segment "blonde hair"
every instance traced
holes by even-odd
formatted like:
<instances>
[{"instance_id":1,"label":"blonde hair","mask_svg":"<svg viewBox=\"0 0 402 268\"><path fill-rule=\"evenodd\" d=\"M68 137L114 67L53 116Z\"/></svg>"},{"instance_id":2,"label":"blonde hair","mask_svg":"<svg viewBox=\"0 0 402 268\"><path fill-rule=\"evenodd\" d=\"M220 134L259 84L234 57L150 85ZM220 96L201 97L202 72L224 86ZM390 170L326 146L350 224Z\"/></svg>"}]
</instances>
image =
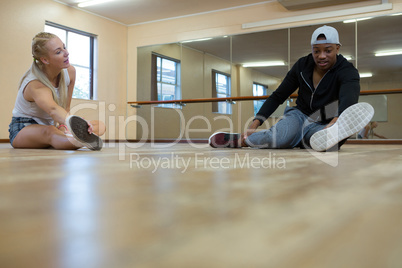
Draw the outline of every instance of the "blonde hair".
<instances>
[{"instance_id":1,"label":"blonde hair","mask_svg":"<svg viewBox=\"0 0 402 268\"><path fill-rule=\"evenodd\" d=\"M32 48L33 62L30 69L25 73L21 81L21 84L28 74L32 72L38 80L51 90L53 97L54 101L61 107L66 108L67 102L67 86L65 81L64 70L58 75L60 76L59 80L58 95L56 89L49 80L43 70L44 69L44 65L40 58L48 56L48 51L45 46L48 41L53 38L56 38L57 36L51 33L44 32L40 32L33 38L32 43Z\"/></svg>"}]
</instances>

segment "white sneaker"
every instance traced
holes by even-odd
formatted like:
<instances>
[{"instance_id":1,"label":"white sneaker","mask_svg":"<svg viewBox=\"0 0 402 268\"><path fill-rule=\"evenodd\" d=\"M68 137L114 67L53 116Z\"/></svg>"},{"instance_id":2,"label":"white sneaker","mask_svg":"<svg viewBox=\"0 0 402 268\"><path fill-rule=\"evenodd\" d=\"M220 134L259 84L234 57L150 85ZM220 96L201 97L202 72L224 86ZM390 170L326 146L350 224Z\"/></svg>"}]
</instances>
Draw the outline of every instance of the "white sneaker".
<instances>
[{"instance_id":1,"label":"white sneaker","mask_svg":"<svg viewBox=\"0 0 402 268\"><path fill-rule=\"evenodd\" d=\"M68 130L73 136L75 139L91 150L101 150L103 146L103 142L101 138L94 134L90 134L88 131L89 126L87 122L82 118L77 116L71 115L73 116L69 116L66 120L66 123Z\"/></svg>"},{"instance_id":2,"label":"white sneaker","mask_svg":"<svg viewBox=\"0 0 402 268\"><path fill-rule=\"evenodd\" d=\"M313 134L310 140L310 144L313 149L317 151L325 151L332 147L341 141L345 139L358 132L368 124L372 118L374 114L374 108L370 104L362 102L352 105L342 112L338 119L336 123L329 127Z\"/></svg>"}]
</instances>

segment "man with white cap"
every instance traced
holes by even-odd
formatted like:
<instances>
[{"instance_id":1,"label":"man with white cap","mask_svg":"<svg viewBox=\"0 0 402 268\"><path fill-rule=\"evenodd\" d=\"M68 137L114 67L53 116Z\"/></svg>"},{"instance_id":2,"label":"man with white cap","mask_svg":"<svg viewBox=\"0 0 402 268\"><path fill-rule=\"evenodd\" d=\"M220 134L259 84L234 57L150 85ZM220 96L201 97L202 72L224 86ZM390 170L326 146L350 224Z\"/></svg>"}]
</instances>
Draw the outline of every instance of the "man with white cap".
<instances>
[{"instance_id":1,"label":"man with white cap","mask_svg":"<svg viewBox=\"0 0 402 268\"><path fill-rule=\"evenodd\" d=\"M312 148L317 151L325 151L333 148L338 150L347 138L356 133L370 121L374 113L373 107L366 103L358 103L360 91L360 78L357 69L342 56L338 54L341 46L337 30L329 26L322 26L315 30L311 39L312 53L299 59L290 70L278 88L265 102L244 134L230 133L215 133L210 137L209 142L212 147L221 148L253 147L260 148ZM295 107L286 107L284 117L275 125L268 130L256 132L257 128L297 89L298 95Z\"/></svg>"}]
</instances>

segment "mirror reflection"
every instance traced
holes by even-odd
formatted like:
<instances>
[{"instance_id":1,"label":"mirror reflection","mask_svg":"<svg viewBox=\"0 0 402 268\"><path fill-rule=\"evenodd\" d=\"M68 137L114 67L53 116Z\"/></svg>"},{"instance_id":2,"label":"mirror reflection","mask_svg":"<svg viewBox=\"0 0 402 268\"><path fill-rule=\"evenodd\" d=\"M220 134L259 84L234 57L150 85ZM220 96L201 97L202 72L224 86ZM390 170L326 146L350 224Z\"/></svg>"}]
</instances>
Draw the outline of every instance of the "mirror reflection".
<instances>
[{"instance_id":1,"label":"mirror reflection","mask_svg":"<svg viewBox=\"0 0 402 268\"><path fill-rule=\"evenodd\" d=\"M138 48L138 101L147 101L157 98L148 90L151 86L151 54L157 54L176 59L181 65L181 99L211 98L229 96L249 96L268 95L276 89L288 71L299 58L311 53L310 40L312 32L318 27L316 24L306 26L229 36L224 36L198 40L191 40L179 43ZM402 33L399 28L402 23L402 16L386 16L330 23L326 24L334 27L339 31L341 46L340 53L356 66L361 76L361 91L371 91L397 89L402 89ZM360 101L370 102L375 108L376 114L373 120L377 123L369 125L371 135L366 137L376 139L381 138L402 139L402 115L400 105L402 101L402 93L397 94L388 94L361 96ZM198 115L203 115L209 118L215 118L222 115L234 119L237 129L241 132L247 120L251 118L263 101L245 101L237 104L219 103L188 104L185 108L176 107L188 118ZM281 116L285 106L294 104L291 99L275 112L274 118ZM146 118L152 108L144 106L137 112ZM178 113L165 109L154 113L172 114L176 118ZM177 123L177 130L170 134L177 138L182 124ZM224 128L222 119L212 130ZM205 128L205 122L197 122L198 128ZM205 133L193 138L206 138L210 133ZM164 137L170 136L162 130Z\"/></svg>"}]
</instances>

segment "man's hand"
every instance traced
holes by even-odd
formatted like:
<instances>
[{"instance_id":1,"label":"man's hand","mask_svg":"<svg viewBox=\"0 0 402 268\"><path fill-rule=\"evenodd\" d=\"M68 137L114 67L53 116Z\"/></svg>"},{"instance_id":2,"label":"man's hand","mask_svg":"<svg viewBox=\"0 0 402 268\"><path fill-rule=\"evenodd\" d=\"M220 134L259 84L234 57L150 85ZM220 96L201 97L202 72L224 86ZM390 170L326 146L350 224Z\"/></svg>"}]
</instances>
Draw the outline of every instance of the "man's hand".
<instances>
[{"instance_id":1,"label":"man's hand","mask_svg":"<svg viewBox=\"0 0 402 268\"><path fill-rule=\"evenodd\" d=\"M334 117L327 125L324 129L325 129L333 125L338 119L338 117Z\"/></svg>"},{"instance_id":2,"label":"man's hand","mask_svg":"<svg viewBox=\"0 0 402 268\"><path fill-rule=\"evenodd\" d=\"M260 121L258 120L254 120L250 125L246 131L241 135L241 142L243 147L247 147L247 146L244 141L248 138L247 137L254 133L255 133L256 129L260 126Z\"/></svg>"},{"instance_id":3,"label":"man's hand","mask_svg":"<svg viewBox=\"0 0 402 268\"><path fill-rule=\"evenodd\" d=\"M244 139L244 140L249 136L254 133L255 133L256 129L250 129L250 128L246 130L242 135L242 139Z\"/></svg>"}]
</instances>

